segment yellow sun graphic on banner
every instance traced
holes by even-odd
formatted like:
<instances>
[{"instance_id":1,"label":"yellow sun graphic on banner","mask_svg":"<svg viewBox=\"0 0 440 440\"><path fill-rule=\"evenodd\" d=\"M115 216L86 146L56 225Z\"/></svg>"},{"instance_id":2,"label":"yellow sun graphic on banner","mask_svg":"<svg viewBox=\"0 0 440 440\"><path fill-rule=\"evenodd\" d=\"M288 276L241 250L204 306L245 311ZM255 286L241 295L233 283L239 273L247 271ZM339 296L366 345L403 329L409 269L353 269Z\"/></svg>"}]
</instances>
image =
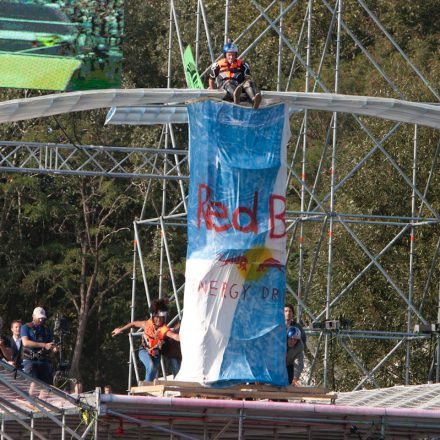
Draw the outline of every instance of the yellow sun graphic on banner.
<instances>
[{"instance_id":1,"label":"yellow sun graphic on banner","mask_svg":"<svg viewBox=\"0 0 440 440\"><path fill-rule=\"evenodd\" d=\"M227 258L221 256L219 260L222 264L222 266L229 264L234 264L238 271L245 281L256 281L263 277L269 268L274 268L281 271L285 268L280 261L272 257L272 253L269 249L263 246L257 246L247 251L243 254Z\"/></svg>"},{"instance_id":2,"label":"yellow sun graphic on banner","mask_svg":"<svg viewBox=\"0 0 440 440\"><path fill-rule=\"evenodd\" d=\"M263 277L267 269L264 268L261 264L272 257L270 250L265 247L259 247L255 247L246 252L244 255L246 257L247 261L246 269L238 268L240 275L247 281L255 281Z\"/></svg>"}]
</instances>

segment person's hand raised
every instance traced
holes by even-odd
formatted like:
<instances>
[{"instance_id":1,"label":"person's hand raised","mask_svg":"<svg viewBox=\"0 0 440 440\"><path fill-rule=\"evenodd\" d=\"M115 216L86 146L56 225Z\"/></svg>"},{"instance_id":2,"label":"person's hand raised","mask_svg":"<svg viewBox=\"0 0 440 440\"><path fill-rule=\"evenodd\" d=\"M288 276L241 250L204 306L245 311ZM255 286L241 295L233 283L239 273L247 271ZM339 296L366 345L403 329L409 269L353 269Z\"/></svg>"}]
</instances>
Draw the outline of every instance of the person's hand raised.
<instances>
[{"instance_id":1,"label":"person's hand raised","mask_svg":"<svg viewBox=\"0 0 440 440\"><path fill-rule=\"evenodd\" d=\"M122 332L121 328L116 328L111 332L112 336L113 337L114 337L119 334L122 333Z\"/></svg>"}]
</instances>

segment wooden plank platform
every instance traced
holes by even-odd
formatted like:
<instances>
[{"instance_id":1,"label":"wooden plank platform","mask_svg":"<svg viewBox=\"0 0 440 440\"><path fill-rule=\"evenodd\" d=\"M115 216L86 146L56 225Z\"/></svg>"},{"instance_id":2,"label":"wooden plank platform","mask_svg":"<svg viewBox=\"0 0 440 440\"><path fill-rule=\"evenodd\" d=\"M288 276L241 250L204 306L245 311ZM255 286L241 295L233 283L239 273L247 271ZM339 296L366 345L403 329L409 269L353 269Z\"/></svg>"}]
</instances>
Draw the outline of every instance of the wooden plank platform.
<instances>
[{"instance_id":1,"label":"wooden plank platform","mask_svg":"<svg viewBox=\"0 0 440 440\"><path fill-rule=\"evenodd\" d=\"M131 388L131 394L157 396L195 397L202 398L232 399L277 400L295 400L299 401L318 400L326 400L333 403L337 399L337 394L324 388L314 387L297 387L291 386L283 387L279 387L263 384L246 384L236 385L225 388L211 388L195 382L186 382L157 380L153 382L143 382L140 386Z\"/></svg>"}]
</instances>

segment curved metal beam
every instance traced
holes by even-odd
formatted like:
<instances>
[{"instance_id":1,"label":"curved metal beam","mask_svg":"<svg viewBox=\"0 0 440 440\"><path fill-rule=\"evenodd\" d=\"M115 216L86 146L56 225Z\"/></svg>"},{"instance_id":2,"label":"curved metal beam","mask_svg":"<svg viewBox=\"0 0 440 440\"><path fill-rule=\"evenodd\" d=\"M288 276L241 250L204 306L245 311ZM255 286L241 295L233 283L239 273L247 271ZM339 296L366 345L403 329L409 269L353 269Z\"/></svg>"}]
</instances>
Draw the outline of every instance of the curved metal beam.
<instances>
[{"instance_id":1,"label":"curved metal beam","mask_svg":"<svg viewBox=\"0 0 440 440\"><path fill-rule=\"evenodd\" d=\"M213 90L169 89L109 89L105 90L94 90L52 94L43 96L5 101L0 103L0 123L18 121L66 113L111 107L130 106L144 106L150 104L182 103L202 98L222 99L225 94L223 91Z\"/></svg>"},{"instance_id":2,"label":"curved metal beam","mask_svg":"<svg viewBox=\"0 0 440 440\"><path fill-rule=\"evenodd\" d=\"M32 98L11 100L0 103L0 122L11 122L65 113L111 107L140 107L152 104L184 103L198 99L221 99L225 93L217 90L163 89L110 89L104 90L83 91L46 95ZM440 129L440 107L432 104L412 102L388 98L320 93L286 92L276 92L268 91L263 93L266 103L286 102L292 109L306 109L350 113L427 126Z\"/></svg>"},{"instance_id":3,"label":"curved metal beam","mask_svg":"<svg viewBox=\"0 0 440 440\"><path fill-rule=\"evenodd\" d=\"M288 103L291 109L305 109L349 113L377 117L385 119L432 127L435 128L440 128L440 106L424 103L405 101L396 99L364 96L323 93L285 92L263 92L263 97L270 102L283 102Z\"/></svg>"}]
</instances>

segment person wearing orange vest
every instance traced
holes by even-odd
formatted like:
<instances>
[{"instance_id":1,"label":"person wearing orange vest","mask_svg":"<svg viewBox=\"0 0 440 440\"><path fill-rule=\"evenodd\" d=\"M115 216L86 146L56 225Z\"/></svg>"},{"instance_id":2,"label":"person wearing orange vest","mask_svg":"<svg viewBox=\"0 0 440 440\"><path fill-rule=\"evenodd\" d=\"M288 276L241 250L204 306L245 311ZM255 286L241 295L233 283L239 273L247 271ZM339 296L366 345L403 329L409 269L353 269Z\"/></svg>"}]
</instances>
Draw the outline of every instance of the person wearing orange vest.
<instances>
[{"instance_id":1,"label":"person wearing orange vest","mask_svg":"<svg viewBox=\"0 0 440 440\"><path fill-rule=\"evenodd\" d=\"M228 41L223 48L224 57L212 65L209 77L209 89L219 88L227 92L225 99L232 101L236 104L239 104L242 91L247 95L247 99L252 103L253 108L258 108L261 102L261 93L257 93L254 84L250 78L250 69L248 63L238 58L238 49L235 44Z\"/></svg>"},{"instance_id":2,"label":"person wearing orange vest","mask_svg":"<svg viewBox=\"0 0 440 440\"><path fill-rule=\"evenodd\" d=\"M153 302L151 309L151 318L145 321L132 321L121 327L115 328L112 332L113 337L133 327L140 328L144 330L142 337L142 345L139 350L139 357L146 369L145 381L153 382L157 375L160 364L161 353L161 349L167 337L176 341L180 341L180 336L169 328L165 323L168 311L167 300L160 299ZM170 358L171 367L174 377L180 368L180 359Z\"/></svg>"}]
</instances>

